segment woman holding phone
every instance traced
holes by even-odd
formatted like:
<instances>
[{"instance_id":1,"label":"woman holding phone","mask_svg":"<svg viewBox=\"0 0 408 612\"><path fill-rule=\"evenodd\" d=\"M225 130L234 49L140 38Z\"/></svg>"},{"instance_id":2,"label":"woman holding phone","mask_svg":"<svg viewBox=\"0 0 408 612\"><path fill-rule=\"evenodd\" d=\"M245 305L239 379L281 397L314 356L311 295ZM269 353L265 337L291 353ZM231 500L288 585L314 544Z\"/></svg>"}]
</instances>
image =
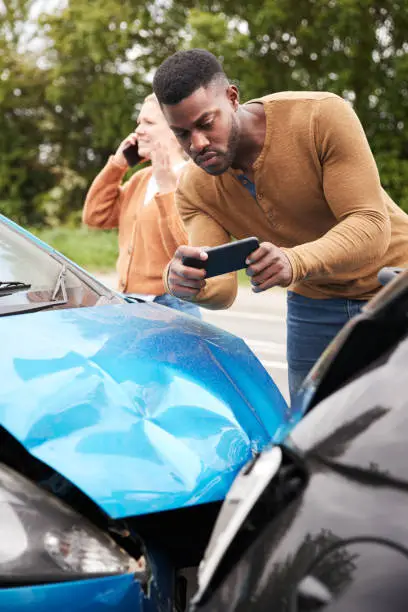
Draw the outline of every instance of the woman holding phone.
<instances>
[{"instance_id":1,"label":"woman holding phone","mask_svg":"<svg viewBox=\"0 0 408 612\"><path fill-rule=\"evenodd\" d=\"M103 229L119 228L119 254L117 265L119 280L119 289L122 293L131 294L146 301L154 301L199 317L200 311L197 305L179 299L166 293L162 278L163 271L179 245L186 244L188 239L175 205L174 194L180 173L187 161L186 157L165 120L155 96L150 94L145 100L138 117L136 129L123 140L114 154L110 156L105 166L94 180L87 195L83 212L83 222L91 227ZM138 171L126 182L122 184L123 178L129 167L129 162L133 163L139 161L151 160L151 165Z\"/></svg>"}]
</instances>

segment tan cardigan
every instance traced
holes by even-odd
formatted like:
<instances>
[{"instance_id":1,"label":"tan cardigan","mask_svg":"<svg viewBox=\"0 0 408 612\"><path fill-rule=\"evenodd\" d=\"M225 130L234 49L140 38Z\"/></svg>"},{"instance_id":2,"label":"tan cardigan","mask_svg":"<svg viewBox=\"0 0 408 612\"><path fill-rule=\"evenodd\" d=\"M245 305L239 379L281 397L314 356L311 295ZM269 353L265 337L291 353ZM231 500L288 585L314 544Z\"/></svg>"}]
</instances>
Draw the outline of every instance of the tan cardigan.
<instances>
[{"instance_id":1,"label":"tan cardigan","mask_svg":"<svg viewBox=\"0 0 408 612\"><path fill-rule=\"evenodd\" d=\"M285 92L271 95L250 102L262 102L266 113L266 135L263 150L254 165L256 193L256 200L235 176L239 171L230 170L219 176L211 176L194 164L189 164L180 181L176 195L176 203L189 236L189 244L196 246L213 246L227 242L233 237L240 239L252 235L284 248L293 268L293 291L312 298L344 297L367 300L378 291L377 271L383 266L408 266L408 217L390 198L381 187L377 168L362 127L352 108L340 98L331 93ZM209 280L195 301L208 308L227 308L236 296L236 276L231 274Z\"/></svg>"},{"instance_id":2,"label":"tan cardigan","mask_svg":"<svg viewBox=\"0 0 408 612\"><path fill-rule=\"evenodd\" d=\"M118 165L111 155L106 165L93 182L87 195L83 212L83 222L89 226L103 229L119 228L119 255L117 263L117 269L119 276L119 290L123 292L160 295L166 292L163 282L163 271L179 244L187 244L187 236L174 203L174 193L158 194L144 207L144 201L148 183L152 173L151 167L143 169L134 174L125 184L120 186L126 169Z\"/></svg>"}]
</instances>

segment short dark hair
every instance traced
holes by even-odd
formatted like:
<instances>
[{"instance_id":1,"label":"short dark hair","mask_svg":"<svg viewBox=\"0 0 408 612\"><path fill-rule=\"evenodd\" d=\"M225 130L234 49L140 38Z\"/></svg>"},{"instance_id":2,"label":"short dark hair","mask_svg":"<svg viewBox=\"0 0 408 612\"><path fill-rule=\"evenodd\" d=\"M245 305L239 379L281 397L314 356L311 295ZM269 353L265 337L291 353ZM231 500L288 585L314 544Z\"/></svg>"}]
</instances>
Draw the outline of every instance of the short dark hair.
<instances>
[{"instance_id":1,"label":"short dark hair","mask_svg":"<svg viewBox=\"0 0 408 612\"><path fill-rule=\"evenodd\" d=\"M173 105L178 103L189 96L195 91L201 87L206 87L215 79L219 77L227 79L221 64L213 54L206 50L202 49L190 49L192 50L179 51L167 58L159 67L155 74L153 81L153 90L156 95L158 100L161 105Z\"/></svg>"}]
</instances>

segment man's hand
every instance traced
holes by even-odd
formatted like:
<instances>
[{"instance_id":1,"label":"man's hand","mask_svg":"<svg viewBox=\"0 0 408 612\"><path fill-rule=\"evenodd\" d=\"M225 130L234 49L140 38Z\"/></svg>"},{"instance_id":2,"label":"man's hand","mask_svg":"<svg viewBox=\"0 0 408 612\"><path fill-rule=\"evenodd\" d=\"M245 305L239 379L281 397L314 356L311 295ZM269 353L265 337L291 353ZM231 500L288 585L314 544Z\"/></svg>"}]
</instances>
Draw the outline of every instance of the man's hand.
<instances>
[{"instance_id":1,"label":"man's hand","mask_svg":"<svg viewBox=\"0 0 408 612\"><path fill-rule=\"evenodd\" d=\"M170 264L168 271L168 283L171 293L176 297L187 300L194 298L206 284L205 278L206 274L205 270L188 267L183 265L182 260L183 257L191 257L203 261L207 260L208 256L203 247L179 246Z\"/></svg>"},{"instance_id":2,"label":"man's hand","mask_svg":"<svg viewBox=\"0 0 408 612\"><path fill-rule=\"evenodd\" d=\"M135 132L130 133L121 143L115 153L114 158L117 164L123 167L128 167L127 161L123 154L123 150L129 146L137 144L137 137Z\"/></svg>"},{"instance_id":3,"label":"man's hand","mask_svg":"<svg viewBox=\"0 0 408 612\"><path fill-rule=\"evenodd\" d=\"M152 169L153 175L156 181L159 193L166 193L175 191L177 183L177 177L173 170L168 148L163 144L157 141L151 153Z\"/></svg>"},{"instance_id":4,"label":"man's hand","mask_svg":"<svg viewBox=\"0 0 408 612\"><path fill-rule=\"evenodd\" d=\"M247 271L247 275L251 277L252 289L255 293L264 291L272 287L277 286L287 287L291 283L293 275L291 264L285 253L280 249L271 243L267 242L263 242L257 250L250 254L246 262L248 266Z\"/></svg>"}]
</instances>

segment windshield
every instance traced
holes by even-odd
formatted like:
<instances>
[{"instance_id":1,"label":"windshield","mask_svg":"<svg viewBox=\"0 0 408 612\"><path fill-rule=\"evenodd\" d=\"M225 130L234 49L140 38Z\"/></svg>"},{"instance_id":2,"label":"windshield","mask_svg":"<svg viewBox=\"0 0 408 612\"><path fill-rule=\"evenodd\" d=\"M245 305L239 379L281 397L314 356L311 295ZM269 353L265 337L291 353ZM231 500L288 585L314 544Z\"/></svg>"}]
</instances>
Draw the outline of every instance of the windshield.
<instances>
[{"instance_id":1,"label":"windshield","mask_svg":"<svg viewBox=\"0 0 408 612\"><path fill-rule=\"evenodd\" d=\"M32 308L35 304L42 305L52 302L50 306L70 308L96 305L102 296L112 298L111 292L98 283L86 278L86 275L69 269L69 264L61 255L55 258L28 236L21 234L16 230L0 219L0 314L6 314L15 310L17 306ZM84 278L90 282L84 282Z\"/></svg>"}]
</instances>

